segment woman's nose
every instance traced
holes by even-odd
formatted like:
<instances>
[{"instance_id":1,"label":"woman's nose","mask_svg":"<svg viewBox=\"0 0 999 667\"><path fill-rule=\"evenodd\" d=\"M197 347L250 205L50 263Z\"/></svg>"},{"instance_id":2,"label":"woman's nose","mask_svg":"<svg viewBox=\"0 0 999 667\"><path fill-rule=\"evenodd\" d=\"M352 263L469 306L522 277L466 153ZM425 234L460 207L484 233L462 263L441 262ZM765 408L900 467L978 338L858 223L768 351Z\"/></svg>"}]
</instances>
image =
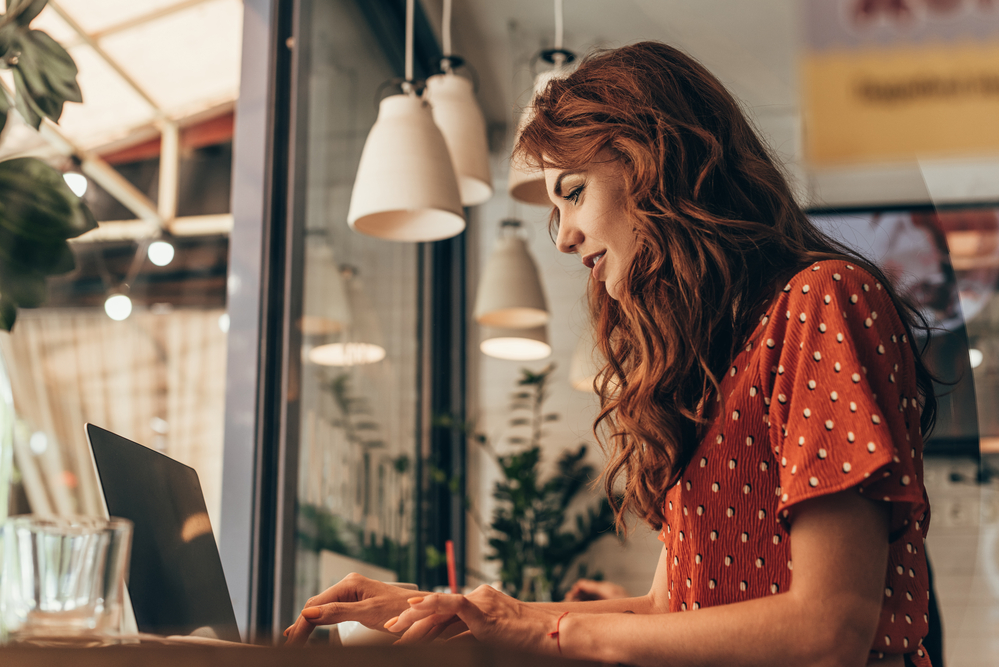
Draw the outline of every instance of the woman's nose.
<instances>
[{"instance_id":1,"label":"woman's nose","mask_svg":"<svg viewBox=\"0 0 999 667\"><path fill-rule=\"evenodd\" d=\"M574 253L578 252L579 246L583 240L583 235L579 229L567 221L563 219L559 225L556 240L556 246L559 251L563 253Z\"/></svg>"}]
</instances>

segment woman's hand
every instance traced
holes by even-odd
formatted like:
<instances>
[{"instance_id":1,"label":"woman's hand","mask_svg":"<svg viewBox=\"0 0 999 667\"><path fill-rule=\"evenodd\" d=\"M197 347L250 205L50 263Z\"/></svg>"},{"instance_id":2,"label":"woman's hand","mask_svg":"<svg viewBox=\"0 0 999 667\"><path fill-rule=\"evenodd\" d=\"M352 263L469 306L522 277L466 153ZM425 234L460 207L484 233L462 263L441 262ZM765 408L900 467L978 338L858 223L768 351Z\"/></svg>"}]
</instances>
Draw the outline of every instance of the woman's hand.
<instances>
[{"instance_id":1,"label":"woman's hand","mask_svg":"<svg viewBox=\"0 0 999 667\"><path fill-rule=\"evenodd\" d=\"M558 654L557 637L549 634L556 631L561 611L547 610L544 605L524 604L484 584L468 595L431 594L421 598L411 600L409 608L401 614L396 622L385 626L393 633L404 632L397 644L406 644L435 639L447 630L450 635L454 630L452 625L461 622L468 630L458 637L471 636L480 641L541 653Z\"/></svg>"},{"instance_id":2,"label":"woman's hand","mask_svg":"<svg viewBox=\"0 0 999 667\"><path fill-rule=\"evenodd\" d=\"M304 644L316 626L332 624L347 620L357 621L370 628L382 629L386 621L397 616L409 608L408 599L421 596L425 594L377 581L352 573L322 593L310 599L294 624L285 631L288 645Z\"/></svg>"}]
</instances>

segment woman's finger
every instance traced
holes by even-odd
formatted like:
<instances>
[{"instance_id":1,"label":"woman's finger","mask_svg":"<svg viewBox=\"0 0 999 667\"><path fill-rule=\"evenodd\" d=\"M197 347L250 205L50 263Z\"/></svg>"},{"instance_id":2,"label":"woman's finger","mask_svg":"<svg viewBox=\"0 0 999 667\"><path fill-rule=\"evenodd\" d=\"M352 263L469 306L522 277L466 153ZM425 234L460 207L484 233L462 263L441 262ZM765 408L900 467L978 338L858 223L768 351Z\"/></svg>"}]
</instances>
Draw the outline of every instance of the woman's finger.
<instances>
[{"instance_id":1,"label":"woman's finger","mask_svg":"<svg viewBox=\"0 0 999 667\"><path fill-rule=\"evenodd\" d=\"M463 621L470 631L474 633L477 627L481 628L484 621L484 615L474 602L462 595L444 594L431 594L419 601L411 600L411 609L418 612L431 611L436 614L447 616L457 616Z\"/></svg>"},{"instance_id":2,"label":"woman's finger","mask_svg":"<svg viewBox=\"0 0 999 667\"><path fill-rule=\"evenodd\" d=\"M374 621L375 625L381 620L368 618L373 607L371 600L363 600L358 602L334 602L308 607L302 610L300 617L305 619L310 624L314 626L335 624L347 620L355 620L367 625Z\"/></svg>"},{"instance_id":3,"label":"woman's finger","mask_svg":"<svg viewBox=\"0 0 999 667\"><path fill-rule=\"evenodd\" d=\"M311 635L315 627L300 615L285 634L286 638L286 645L292 645L304 643Z\"/></svg>"},{"instance_id":4,"label":"woman's finger","mask_svg":"<svg viewBox=\"0 0 999 667\"><path fill-rule=\"evenodd\" d=\"M413 622L395 644L401 645L412 644L431 641L435 639L452 623L456 620L456 616L443 614L434 614Z\"/></svg>"},{"instance_id":5,"label":"woman's finger","mask_svg":"<svg viewBox=\"0 0 999 667\"><path fill-rule=\"evenodd\" d=\"M445 640L449 640L462 633L468 632L468 626L459 618L455 617L453 622L446 627L439 636L439 639Z\"/></svg>"}]
</instances>

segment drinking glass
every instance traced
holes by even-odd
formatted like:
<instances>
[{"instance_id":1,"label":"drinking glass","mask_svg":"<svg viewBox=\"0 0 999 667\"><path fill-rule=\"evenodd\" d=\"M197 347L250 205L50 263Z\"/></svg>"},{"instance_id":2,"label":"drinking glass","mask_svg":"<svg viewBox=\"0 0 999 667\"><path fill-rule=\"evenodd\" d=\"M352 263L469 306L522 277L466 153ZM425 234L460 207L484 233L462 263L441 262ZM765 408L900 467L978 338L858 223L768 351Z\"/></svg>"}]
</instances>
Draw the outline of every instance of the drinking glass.
<instances>
[{"instance_id":1,"label":"drinking glass","mask_svg":"<svg viewBox=\"0 0 999 667\"><path fill-rule=\"evenodd\" d=\"M130 554L132 523L126 519L60 518L27 515L10 518L3 526L3 565L0 580L0 625L5 643L23 643L45 645L103 645L117 642L122 630L124 590Z\"/></svg>"}]
</instances>

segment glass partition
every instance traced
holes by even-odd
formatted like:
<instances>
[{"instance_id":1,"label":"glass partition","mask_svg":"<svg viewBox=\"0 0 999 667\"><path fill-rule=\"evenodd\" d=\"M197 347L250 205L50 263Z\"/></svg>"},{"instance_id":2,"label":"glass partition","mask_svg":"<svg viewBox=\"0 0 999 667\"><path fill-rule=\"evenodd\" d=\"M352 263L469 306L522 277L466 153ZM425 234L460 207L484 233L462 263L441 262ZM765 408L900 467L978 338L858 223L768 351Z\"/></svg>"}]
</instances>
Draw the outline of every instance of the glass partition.
<instances>
[{"instance_id":1,"label":"glass partition","mask_svg":"<svg viewBox=\"0 0 999 667\"><path fill-rule=\"evenodd\" d=\"M296 97L300 122L292 141L296 151L307 152L299 158L293 196L302 201L303 219L291 222L304 228L304 275L302 316L297 323L301 338L300 410L294 607L299 610L308 598L354 570L382 580L415 580L415 522L418 386L418 329L419 245L373 239L353 232L346 223L354 177L366 136L375 120L382 83L396 75L357 2L302 2L298 81L305 82Z\"/></svg>"}]
</instances>

